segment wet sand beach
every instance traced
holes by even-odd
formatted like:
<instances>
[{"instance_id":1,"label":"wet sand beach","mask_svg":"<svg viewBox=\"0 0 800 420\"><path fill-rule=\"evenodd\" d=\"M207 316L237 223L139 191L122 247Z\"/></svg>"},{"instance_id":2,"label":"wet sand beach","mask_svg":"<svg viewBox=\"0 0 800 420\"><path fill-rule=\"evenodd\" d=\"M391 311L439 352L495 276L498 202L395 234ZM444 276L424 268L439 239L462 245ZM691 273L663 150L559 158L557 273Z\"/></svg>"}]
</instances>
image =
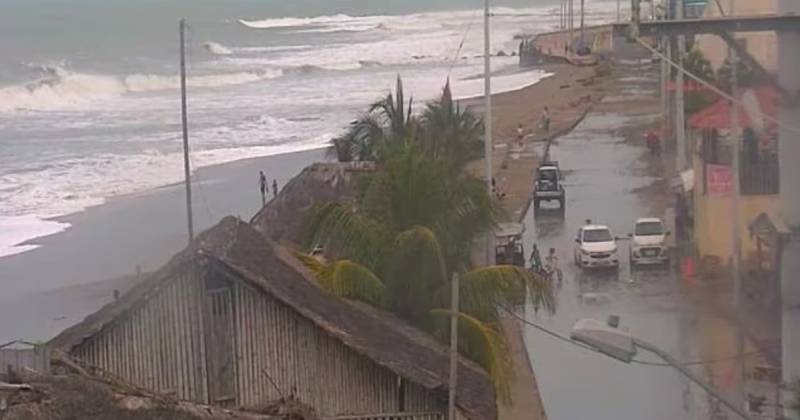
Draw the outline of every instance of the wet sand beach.
<instances>
[{"instance_id":1,"label":"wet sand beach","mask_svg":"<svg viewBox=\"0 0 800 420\"><path fill-rule=\"evenodd\" d=\"M186 245L187 231L184 188L182 183L115 198L102 205L58 219L72 224L65 232L31 241L41 247L34 250L0 259L0 340L23 338L33 340L47 339L59 330L77 322L86 314L97 309L110 299L113 288L92 283L137 273L137 264L143 272L156 269ZM229 214L248 220L260 208L261 202L258 181L258 171L263 170L270 183L276 179L280 188L310 163L325 159L324 149L248 159L197 170L194 175L193 192L193 208L196 234ZM93 301L99 290L104 290L102 298ZM81 291L81 285L86 285L86 292Z\"/></svg>"}]
</instances>

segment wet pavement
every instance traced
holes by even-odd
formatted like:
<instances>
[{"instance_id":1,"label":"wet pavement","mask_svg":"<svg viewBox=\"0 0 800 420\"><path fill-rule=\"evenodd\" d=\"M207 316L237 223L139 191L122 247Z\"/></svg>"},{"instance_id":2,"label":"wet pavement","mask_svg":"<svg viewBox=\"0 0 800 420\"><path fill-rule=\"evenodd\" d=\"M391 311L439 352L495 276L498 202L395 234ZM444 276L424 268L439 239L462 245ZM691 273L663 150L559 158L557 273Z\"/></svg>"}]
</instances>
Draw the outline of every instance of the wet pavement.
<instances>
[{"instance_id":1,"label":"wet pavement","mask_svg":"<svg viewBox=\"0 0 800 420\"><path fill-rule=\"evenodd\" d=\"M567 337L574 322L587 317L604 321L612 314L621 316L621 327L626 328L636 337L655 344L681 361L731 357L734 351L732 329L727 320L702 304L710 291L690 280L683 280L673 266L631 270L628 261L629 244L626 239L618 242L621 265L618 271L582 272L573 262L573 246L577 231L586 219L609 226L618 237L627 237L638 217L664 217L663 199L655 199L652 187L659 179L651 176L645 146L632 146L622 136L637 131L624 128L654 120L657 116L633 116L598 111L592 113L570 134L560 138L551 148L552 159L560 162L567 191L567 208L563 215L555 208L529 210L523 221L526 225L526 252L530 252L530 244L537 243L543 256L551 246L556 249L565 278L557 293L558 309L555 315L535 314L532 307L526 308L526 318ZM550 336L527 326L525 336L548 418L557 420L568 419L618 420L623 419L712 419L707 396L672 368L638 364L626 364ZM729 361L692 367L696 372L729 391L736 389L736 365ZM661 362L641 351L637 359L648 362Z\"/></svg>"}]
</instances>

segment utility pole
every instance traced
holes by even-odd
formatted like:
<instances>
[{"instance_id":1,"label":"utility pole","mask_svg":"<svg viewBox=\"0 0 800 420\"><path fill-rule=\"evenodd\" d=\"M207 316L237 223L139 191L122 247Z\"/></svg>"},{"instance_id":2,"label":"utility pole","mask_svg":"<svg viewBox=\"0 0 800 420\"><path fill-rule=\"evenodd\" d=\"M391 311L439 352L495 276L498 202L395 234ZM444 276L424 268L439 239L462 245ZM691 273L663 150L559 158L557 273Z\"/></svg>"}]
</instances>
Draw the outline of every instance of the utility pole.
<instances>
[{"instance_id":1,"label":"utility pole","mask_svg":"<svg viewBox=\"0 0 800 420\"><path fill-rule=\"evenodd\" d=\"M662 36L661 41L662 52L666 58L661 58L661 100L662 118L663 120L661 137L666 138L667 129L671 124L669 116L669 97L670 93L668 88L668 84L671 79L670 75L671 67L668 61L671 57L671 51L669 38L665 36Z\"/></svg>"},{"instance_id":2,"label":"utility pole","mask_svg":"<svg viewBox=\"0 0 800 420\"><path fill-rule=\"evenodd\" d=\"M450 344L449 377L448 416L448 420L456 420L456 400L457 378L458 356L458 334L459 312L459 277L457 272L453 274L451 289L451 309L450 332Z\"/></svg>"},{"instance_id":3,"label":"utility pole","mask_svg":"<svg viewBox=\"0 0 800 420\"><path fill-rule=\"evenodd\" d=\"M617 0L616 5L616 22L619 23L621 22L621 10L620 1L622 0Z\"/></svg>"},{"instance_id":4,"label":"utility pole","mask_svg":"<svg viewBox=\"0 0 800 420\"><path fill-rule=\"evenodd\" d=\"M737 363L739 369L737 393L737 400L741 403L740 407L744 408L746 399L746 388L745 383L746 377L744 355L743 319L742 314L743 309L742 292L741 263L740 199L741 191L741 175L740 164L742 139L739 121L739 105L735 101L731 106L730 142L732 153L731 175L732 185L730 194L731 198L732 254L731 266L734 291L734 310L737 322L735 334ZM736 51L732 47L728 47L728 57L731 67L731 95L735 100L739 100L738 75L738 59ZM735 0L729 0L729 15L734 16Z\"/></svg>"},{"instance_id":5,"label":"utility pole","mask_svg":"<svg viewBox=\"0 0 800 420\"><path fill-rule=\"evenodd\" d=\"M188 131L187 108L186 79L185 56L185 19L180 19L179 24L180 54L180 75L181 97L181 112L183 143L184 167L187 217L189 244L193 240L194 234L192 209L191 180L189 154Z\"/></svg>"},{"instance_id":6,"label":"utility pole","mask_svg":"<svg viewBox=\"0 0 800 420\"><path fill-rule=\"evenodd\" d=\"M785 383L800 377L800 280L800 237L797 232L800 227L800 191L796 182L800 179L800 166L796 163L800 155L800 135L785 125L779 125L780 206L780 214L784 221L794 232L793 237L784 242L781 262L782 350L782 378ZM781 87L789 92L780 102L780 120L796 126L800 118L800 76L800 32L793 30L777 31L778 43L778 77ZM800 15L800 2L793 0L777 0L777 15ZM783 395L784 406L794 398L788 388ZM784 414L788 419L794 414L786 407Z\"/></svg>"},{"instance_id":7,"label":"utility pole","mask_svg":"<svg viewBox=\"0 0 800 420\"><path fill-rule=\"evenodd\" d=\"M583 47L584 41L584 6L585 0L581 0L581 5L580 3L581 8L580 13L580 46Z\"/></svg>"},{"instance_id":8,"label":"utility pole","mask_svg":"<svg viewBox=\"0 0 800 420\"><path fill-rule=\"evenodd\" d=\"M484 33L484 91L485 111L484 122L485 132L484 137L485 163L486 179L488 192L491 198L493 194L492 182L493 178L492 162L493 154L492 123L492 108L491 85L491 56L490 33L490 0L485 0ZM487 233L486 256L487 266L494 265L494 236L491 231Z\"/></svg>"},{"instance_id":9,"label":"utility pole","mask_svg":"<svg viewBox=\"0 0 800 420\"><path fill-rule=\"evenodd\" d=\"M685 170L687 165L686 148L685 123L684 88L685 90L683 72L678 71L676 76L675 91L676 102L675 113L676 141L677 149L676 158L677 160L676 165L679 172ZM686 48L685 35L678 35L677 40L677 62L682 68ZM676 12L676 20L683 20L683 0L675 0Z\"/></svg>"},{"instance_id":10,"label":"utility pole","mask_svg":"<svg viewBox=\"0 0 800 420\"><path fill-rule=\"evenodd\" d=\"M569 39L568 43L570 52L572 50L572 46L574 38L574 15L573 0L569 0L568 23L569 35Z\"/></svg>"}]
</instances>

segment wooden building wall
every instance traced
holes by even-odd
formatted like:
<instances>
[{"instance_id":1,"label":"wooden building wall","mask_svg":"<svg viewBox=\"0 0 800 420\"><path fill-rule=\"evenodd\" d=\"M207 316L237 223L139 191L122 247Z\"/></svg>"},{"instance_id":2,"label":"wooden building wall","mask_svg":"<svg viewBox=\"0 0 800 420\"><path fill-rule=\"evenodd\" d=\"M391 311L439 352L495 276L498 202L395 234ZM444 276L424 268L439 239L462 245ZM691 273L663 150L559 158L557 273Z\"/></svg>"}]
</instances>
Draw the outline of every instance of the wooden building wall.
<instances>
[{"instance_id":1,"label":"wooden building wall","mask_svg":"<svg viewBox=\"0 0 800 420\"><path fill-rule=\"evenodd\" d=\"M181 399L209 403L206 379L205 349L203 335L203 282L193 281L187 270L182 270L178 276L170 281L144 304L134 309L73 350L75 355L90 365L137 385L157 392L173 394Z\"/></svg>"},{"instance_id":2,"label":"wooden building wall","mask_svg":"<svg viewBox=\"0 0 800 420\"><path fill-rule=\"evenodd\" d=\"M323 416L371 413L397 413L400 409L401 377L351 350L282 303L241 283L237 283L235 289L237 311L236 322L239 404L250 407L281 397L276 387L285 395L293 389L300 400L309 403ZM405 380L402 387L405 398L403 411L440 411L445 408L426 389Z\"/></svg>"},{"instance_id":3,"label":"wooden building wall","mask_svg":"<svg viewBox=\"0 0 800 420\"><path fill-rule=\"evenodd\" d=\"M214 270L207 272L211 277L194 281L184 270L147 301L73 350L73 354L95 367L139 386L163 393L175 394L177 398L218 405L254 407L293 393L301 400L312 405L322 417L349 415L408 412L428 413L421 417L427 418L436 413L446 413L446 401L437 399L425 388L401 379L398 375L350 349L282 302L240 281L227 281L228 276ZM401 408L401 382L404 396Z\"/></svg>"}]
</instances>

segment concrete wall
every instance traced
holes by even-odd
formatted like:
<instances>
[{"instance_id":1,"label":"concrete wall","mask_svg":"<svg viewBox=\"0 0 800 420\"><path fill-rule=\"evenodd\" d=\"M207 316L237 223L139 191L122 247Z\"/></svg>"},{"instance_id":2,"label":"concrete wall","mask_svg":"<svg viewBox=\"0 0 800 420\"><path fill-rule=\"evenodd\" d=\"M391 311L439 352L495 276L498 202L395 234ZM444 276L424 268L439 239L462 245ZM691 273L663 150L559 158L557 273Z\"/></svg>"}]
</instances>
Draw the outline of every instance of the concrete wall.
<instances>
[{"instance_id":1,"label":"concrete wall","mask_svg":"<svg viewBox=\"0 0 800 420\"><path fill-rule=\"evenodd\" d=\"M699 157L695 155L694 233L699 256L712 256L720 258L721 264L727 264L732 254L732 225L730 195L710 195L703 192L702 162ZM754 195L741 197L739 208L739 230L742 241L742 256L745 261L754 256L756 251L756 242L750 235L748 225L761 213L769 211L776 211L779 207L779 195Z\"/></svg>"},{"instance_id":2,"label":"concrete wall","mask_svg":"<svg viewBox=\"0 0 800 420\"><path fill-rule=\"evenodd\" d=\"M763 65L768 71L773 72L777 70L777 39L774 33L766 32L762 33L738 33L735 38L744 40L751 55ZM722 39L715 35L701 35L696 37L696 46L709 60L715 70L719 69L727 55L727 45ZM770 14L776 13L776 0L734 0L735 15L747 15ZM706 8L705 17L719 17L720 13L716 3L711 1ZM730 0L719 0L727 16L729 12Z\"/></svg>"}]
</instances>

